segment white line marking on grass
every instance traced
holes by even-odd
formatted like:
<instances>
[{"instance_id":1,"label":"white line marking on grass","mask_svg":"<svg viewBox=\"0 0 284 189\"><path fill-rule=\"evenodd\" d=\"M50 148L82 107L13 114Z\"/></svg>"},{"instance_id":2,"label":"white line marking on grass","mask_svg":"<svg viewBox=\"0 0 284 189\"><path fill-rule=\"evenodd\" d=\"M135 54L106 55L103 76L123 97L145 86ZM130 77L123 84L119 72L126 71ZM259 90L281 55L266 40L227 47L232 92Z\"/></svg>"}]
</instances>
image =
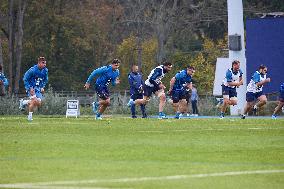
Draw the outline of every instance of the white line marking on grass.
<instances>
[{"instance_id":1,"label":"white line marking on grass","mask_svg":"<svg viewBox=\"0 0 284 189\"><path fill-rule=\"evenodd\" d=\"M84 187L74 186L76 187L72 186L71 187L69 186L40 186L31 184L29 185L12 184L8 184L4 185L0 185L0 188L9 188L26 189L109 189L111 188L99 187ZM120 188L115 188L118 189L122 189Z\"/></svg>"},{"instance_id":2,"label":"white line marking on grass","mask_svg":"<svg viewBox=\"0 0 284 189\"><path fill-rule=\"evenodd\" d=\"M213 173L202 174L182 175L165 176L157 177L148 177L128 178L106 179L81 180L75 181L61 181L49 182L31 183L27 183L5 184L0 184L0 188L5 188L5 186L9 188L30 188L26 186L31 186L34 188L38 187L40 189L72 189L74 188L62 188L64 187L58 188L53 187L47 188L41 188L37 186L42 186L63 185L76 185L81 184L102 183L119 183L136 182L147 181L168 180L177 180L191 178L199 178L214 177L235 176L242 175L263 174L284 173L284 170L254 170L252 171L235 171L231 172Z\"/></svg>"}]
</instances>

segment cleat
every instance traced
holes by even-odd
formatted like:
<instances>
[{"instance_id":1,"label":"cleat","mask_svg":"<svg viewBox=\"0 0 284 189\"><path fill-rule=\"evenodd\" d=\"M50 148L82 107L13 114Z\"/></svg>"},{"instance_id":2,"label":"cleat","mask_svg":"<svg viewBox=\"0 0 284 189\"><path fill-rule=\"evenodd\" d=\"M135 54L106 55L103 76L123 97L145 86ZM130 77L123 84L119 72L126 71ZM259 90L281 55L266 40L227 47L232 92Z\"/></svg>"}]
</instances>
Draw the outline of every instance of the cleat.
<instances>
[{"instance_id":1,"label":"cleat","mask_svg":"<svg viewBox=\"0 0 284 189\"><path fill-rule=\"evenodd\" d=\"M97 113L99 107L99 103L97 102L93 102L92 104L93 108L93 112L96 113Z\"/></svg>"},{"instance_id":2,"label":"cleat","mask_svg":"<svg viewBox=\"0 0 284 189\"><path fill-rule=\"evenodd\" d=\"M142 118L147 118L147 114L145 113L143 113L142 116Z\"/></svg>"},{"instance_id":3,"label":"cleat","mask_svg":"<svg viewBox=\"0 0 284 189\"><path fill-rule=\"evenodd\" d=\"M166 116L167 115L162 112L160 112L158 116L158 119L168 119L168 117Z\"/></svg>"},{"instance_id":4,"label":"cleat","mask_svg":"<svg viewBox=\"0 0 284 189\"><path fill-rule=\"evenodd\" d=\"M28 121L32 121L32 119L33 121L32 116L28 115L28 119L27 117Z\"/></svg>"},{"instance_id":5,"label":"cleat","mask_svg":"<svg viewBox=\"0 0 284 189\"><path fill-rule=\"evenodd\" d=\"M176 113L175 117L173 118L177 119L180 119L182 114L180 113Z\"/></svg>"},{"instance_id":6,"label":"cleat","mask_svg":"<svg viewBox=\"0 0 284 189\"><path fill-rule=\"evenodd\" d=\"M133 99L130 99L128 103L127 104L128 107L131 107L134 103Z\"/></svg>"},{"instance_id":7,"label":"cleat","mask_svg":"<svg viewBox=\"0 0 284 189\"><path fill-rule=\"evenodd\" d=\"M273 119L277 119L277 116L276 115L272 115L271 119L272 118Z\"/></svg>"},{"instance_id":8,"label":"cleat","mask_svg":"<svg viewBox=\"0 0 284 189\"><path fill-rule=\"evenodd\" d=\"M98 120L102 120L102 118L100 114L98 113L97 112L95 119Z\"/></svg>"},{"instance_id":9,"label":"cleat","mask_svg":"<svg viewBox=\"0 0 284 189\"><path fill-rule=\"evenodd\" d=\"M224 118L224 113L222 111L219 118L222 119Z\"/></svg>"},{"instance_id":10,"label":"cleat","mask_svg":"<svg viewBox=\"0 0 284 189\"><path fill-rule=\"evenodd\" d=\"M137 118L137 116L133 115L132 117L133 119Z\"/></svg>"}]
</instances>

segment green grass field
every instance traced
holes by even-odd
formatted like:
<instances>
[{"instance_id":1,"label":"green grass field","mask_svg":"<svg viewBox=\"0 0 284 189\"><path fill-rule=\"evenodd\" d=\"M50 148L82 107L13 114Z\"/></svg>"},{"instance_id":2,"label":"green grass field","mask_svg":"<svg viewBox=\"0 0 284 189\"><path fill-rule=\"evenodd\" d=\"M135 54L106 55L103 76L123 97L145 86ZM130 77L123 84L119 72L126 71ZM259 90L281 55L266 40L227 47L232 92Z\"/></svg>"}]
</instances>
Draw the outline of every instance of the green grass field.
<instances>
[{"instance_id":1,"label":"green grass field","mask_svg":"<svg viewBox=\"0 0 284 189\"><path fill-rule=\"evenodd\" d=\"M53 118L34 116L34 122L27 122L25 117L2 117L0 119L0 188L13 188L66 189L83 188L104 189L115 188L155 189L196 188L200 189L207 188L213 189L234 188L280 189L284 188L284 119L275 120L265 119L248 119L244 120L236 119L186 119L178 120L170 119L166 120L146 119L110 118L98 121L91 117L81 118Z\"/></svg>"}]
</instances>

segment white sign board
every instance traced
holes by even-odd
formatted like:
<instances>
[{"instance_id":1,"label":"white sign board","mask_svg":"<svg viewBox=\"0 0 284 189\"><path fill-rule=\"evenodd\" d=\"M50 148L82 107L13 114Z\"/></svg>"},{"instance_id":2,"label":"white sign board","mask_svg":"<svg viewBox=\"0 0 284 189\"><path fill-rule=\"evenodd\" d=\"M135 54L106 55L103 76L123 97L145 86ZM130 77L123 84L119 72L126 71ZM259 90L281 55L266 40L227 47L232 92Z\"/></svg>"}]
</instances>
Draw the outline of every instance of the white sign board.
<instances>
[{"instance_id":1,"label":"white sign board","mask_svg":"<svg viewBox=\"0 0 284 189\"><path fill-rule=\"evenodd\" d=\"M79 104L79 100L67 100L67 104L66 117L67 118L68 116L72 116L77 118L80 114Z\"/></svg>"},{"instance_id":2,"label":"white sign board","mask_svg":"<svg viewBox=\"0 0 284 189\"><path fill-rule=\"evenodd\" d=\"M226 71L231 68L231 63L230 63L228 58L217 58L216 68L215 73L215 78L214 82L213 95L216 96L222 96L222 82L225 77Z\"/></svg>"}]
</instances>

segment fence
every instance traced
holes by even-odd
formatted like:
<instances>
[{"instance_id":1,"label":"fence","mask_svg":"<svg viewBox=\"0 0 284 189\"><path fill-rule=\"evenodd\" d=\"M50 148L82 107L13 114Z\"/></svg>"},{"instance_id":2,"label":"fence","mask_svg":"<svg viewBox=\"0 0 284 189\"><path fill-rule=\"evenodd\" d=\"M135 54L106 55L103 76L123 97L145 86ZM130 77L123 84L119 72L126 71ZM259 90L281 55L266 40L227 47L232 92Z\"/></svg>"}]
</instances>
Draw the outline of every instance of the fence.
<instances>
[{"instance_id":1,"label":"fence","mask_svg":"<svg viewBox=\"0 0 284 189\"><path fill-rule=\"evenodd\" d=\"M91 105L93 101L97 100L97 94L93 91L65 91L55 92L51 89L46 92L43 106L38 110L38 114L51 115L64 115L66 111L66 103L68 99L73 99L79 100L81 109L81 115L93 115ZM111 106L106 110L105 114L121 114L130 115L130 109L127 105L129 98L129 91L115 91L111 93ZM26 95L24 94L20 94L16 96L12 96L0 97L0 115L19 115L24 113L18 109L19 103L19 99ZM219 111L216 106L217 102L215 96L207 94L208 95L199 95L199 99L198 104L199 114L204 115L218 115ZM270 115L276 105L277 93L267 95L269 102L264 108L260 110L260 115ZM146 105L148 115L153 115L157 114L158 110L159 99L157 97L153 96L149 103ZM165 110L165 114L174 114L174 113L171 103L166 103ZM139 106L136 109L139 116L140 110ZM191 112L191 105L189 102L189 109ZM166 100L169 101L169 96Z\"/></svg>"}]
</instances>

